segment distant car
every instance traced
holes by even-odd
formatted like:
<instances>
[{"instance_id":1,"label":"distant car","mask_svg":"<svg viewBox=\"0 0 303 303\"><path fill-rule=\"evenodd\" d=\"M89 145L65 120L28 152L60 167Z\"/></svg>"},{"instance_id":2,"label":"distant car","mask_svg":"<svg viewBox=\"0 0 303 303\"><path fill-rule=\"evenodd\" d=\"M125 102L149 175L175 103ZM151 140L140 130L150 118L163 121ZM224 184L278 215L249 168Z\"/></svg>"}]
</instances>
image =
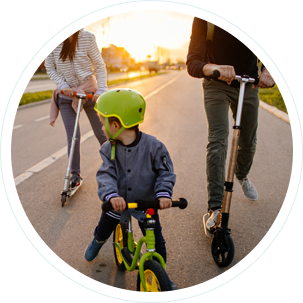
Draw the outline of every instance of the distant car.
<instances>
[{"instance_id":1,"label":"distant car","mask_svg":"<svg viewBox=\"0 0 303 303\"><path fill-rule=\"evenodd\" d=\"M153 71L155 71L157 73L160 68L159 69L159 65L158 61L149 61L148 64L148 69L150 73Z\"/></svg>"}]
</instances>

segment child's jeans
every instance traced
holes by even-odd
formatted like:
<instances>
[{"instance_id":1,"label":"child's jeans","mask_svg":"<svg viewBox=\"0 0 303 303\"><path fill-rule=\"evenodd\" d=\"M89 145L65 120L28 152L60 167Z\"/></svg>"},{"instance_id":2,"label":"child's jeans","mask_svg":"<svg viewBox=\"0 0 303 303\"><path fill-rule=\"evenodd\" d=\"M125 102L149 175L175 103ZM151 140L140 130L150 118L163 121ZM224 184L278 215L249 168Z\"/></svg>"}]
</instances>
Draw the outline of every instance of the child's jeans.
<instances>
[{"instance_id":1,"label":"child's jeans","mask_svg":"<svg viewBox=\"0 0 303 303\"><path fill-rule=\"evenodd\" d=\"M95 228L94 236L96 240L101 241L107 240L115 229L119 222L119 219L116 219L110 216L103 212L102 213L98 226ZM162 228L160 223L159 216L157 211L155 211L153 218L156 222L155 231L154 229L155 237L155 246L156 252L160 254L163 258L166 264L166 252L165 241L162 234ZM141 230L144 236L145 236L145 230L142 223L138 221Z\"/></svg>"}]
</instances>

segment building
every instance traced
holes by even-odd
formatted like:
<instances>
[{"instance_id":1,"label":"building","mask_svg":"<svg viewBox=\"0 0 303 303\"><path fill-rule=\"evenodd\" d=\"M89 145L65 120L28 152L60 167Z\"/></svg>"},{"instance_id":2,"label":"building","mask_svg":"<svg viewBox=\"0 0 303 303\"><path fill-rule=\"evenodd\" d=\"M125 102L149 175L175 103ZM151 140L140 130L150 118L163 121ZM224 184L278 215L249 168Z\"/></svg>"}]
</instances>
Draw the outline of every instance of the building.
<instances>
[{"instance_id":1,"label":"building","mask_svg":"<svg viewBox=\"0 0 303 303\"><path fill-rule=\"evenodd\" d=\"M107 69L111 71L115 70L128 69L134 69L135 67L135 62L133 58L131 58L130 54L126 51L124 47L118 47L112 44L107 48L102 48L102 57L107 67Z\"/></svg>"},{"instance_id":2,"label":"building","mask_svg":"<svg viewBox=\"0 0 303 303\"><path fill-rule=\"evenodd\" d=\"M20 74L23 70L29 61L30 61L34 54L30 51L23 47L22 44L18 45L19 44L13 44L10 48L10 73L13 74ZM27 68L25 72L23 73L28 74L33 74L37 72L45 72L44 61L45 63L45 56L43 55L36 55L34 59Z\"/></svg>"},{"instance_id":3,"label":"building","mask_svg":"<svg viewBox=\"0 0 303 303\"><path fill-rule=\"evenodd\" d=\"M43 73L47 72L45 70L44 62L45 64L45 55L36 55L35 59L34 60L35 69L35 73Z\"/></svg>"}]
</instances>

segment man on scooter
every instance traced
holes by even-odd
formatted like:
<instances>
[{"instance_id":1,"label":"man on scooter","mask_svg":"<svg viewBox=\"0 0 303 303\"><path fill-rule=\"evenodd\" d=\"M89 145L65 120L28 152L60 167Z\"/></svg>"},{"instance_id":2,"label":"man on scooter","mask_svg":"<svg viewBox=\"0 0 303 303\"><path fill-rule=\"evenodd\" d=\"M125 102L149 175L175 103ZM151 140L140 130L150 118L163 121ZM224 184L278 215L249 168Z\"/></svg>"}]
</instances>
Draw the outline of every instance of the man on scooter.
<instances>
[{"instance_id":1,"label":"man on scooter","mask_svg":"<svg viewBox=\"0 0 303 303\"><path fill-rule=\"evenodd\" d=\"M196 78L202 78L203 98L208 127L208 140L206 158L206 166L208 201L208 209L211 215L206 223L206 227L210 231L213 226L220 211L224 195L225 169L228 145L229 125L228 116L230 107L235 120L239 93L239 82L235 80L235 75L247 75L255 79L259 77L259 83L257 87L250 83L246 85L241 124L242 128L239 144L235 175L242 188L244 194L249 200L258 200L258 192L247 177L251 168L256 149L257 139L258 113L259 104L258 87L264 88L272 87L275 83L267 69L262 65L260 76L256 56L241 42L233 36L216 25L210 37L207 22L198 18L194 18L186 64L189 75ZM210 74L217 69L220 73L218 80L212 79Z\"/></svg>"}]
</instances>

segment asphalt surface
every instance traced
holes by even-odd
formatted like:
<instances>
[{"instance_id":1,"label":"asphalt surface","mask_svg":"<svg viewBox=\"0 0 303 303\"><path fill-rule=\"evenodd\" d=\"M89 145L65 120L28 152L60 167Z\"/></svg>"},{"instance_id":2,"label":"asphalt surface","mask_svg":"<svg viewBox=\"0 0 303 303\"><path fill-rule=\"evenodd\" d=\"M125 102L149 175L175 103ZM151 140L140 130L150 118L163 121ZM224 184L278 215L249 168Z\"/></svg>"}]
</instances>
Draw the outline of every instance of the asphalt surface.
<instances>
[{"instance_id":1,"label":"asphalt surface","mask_svg":"<svg viewBox=\"0 0 303 303\"><path fill-rule=\"evenodd\" d=\"M212 240L203 233L202 217L207 211L207 199L205 169L205 153L207 141L207 127L202 100L201 80L190 78L184 70L130 83L126 85L141 92L144 96L148 96L145 122L140 126L141 130L155 136L167 146L173 161L177 180L174 190L173 198L185 197L190 204L186 210L172 209L159 211L168 253L167 272L179 289L185 288L202 283L219 275L234 266L249 254L262 239L270 228L280 210L286 194L290 178L292 163L292 139L290 125L260 107L257 151L249 178L258 189L259 199L253 202L244 197L237 182L234 187L229 225L235 246L235 255L230 267L220 269L213 261L210 249ZM38 234L51 250L67 263L81 273L97 281L120 288L131 290L136 290L137 272L119 272L115 264L111 240L105 244L96 260L90 263L84 260L84 250L93 238L93 232L99 220L101 203L97 195L96 172L101 164L98 142L94 137L90 137L81 145L81 164L84 183L75 196L68 200L65 207L61 207L60 197L67 165L67 156L65 155L24 181L17 185L18 194L26 215ZM35 121L48 115L49 103L17 112L15 126L23 125L13 130L12 141L12 165L15 178L34 165L66 146L65 130L59 116L55 128L50 127L47 119ZM81 114L81 134L89 133L90 127L85 114ZM138 240L141 234L134 219L135 236ZM173 81L162 89L155 92L159 87Z\"/></svg>"}]
</instances>

